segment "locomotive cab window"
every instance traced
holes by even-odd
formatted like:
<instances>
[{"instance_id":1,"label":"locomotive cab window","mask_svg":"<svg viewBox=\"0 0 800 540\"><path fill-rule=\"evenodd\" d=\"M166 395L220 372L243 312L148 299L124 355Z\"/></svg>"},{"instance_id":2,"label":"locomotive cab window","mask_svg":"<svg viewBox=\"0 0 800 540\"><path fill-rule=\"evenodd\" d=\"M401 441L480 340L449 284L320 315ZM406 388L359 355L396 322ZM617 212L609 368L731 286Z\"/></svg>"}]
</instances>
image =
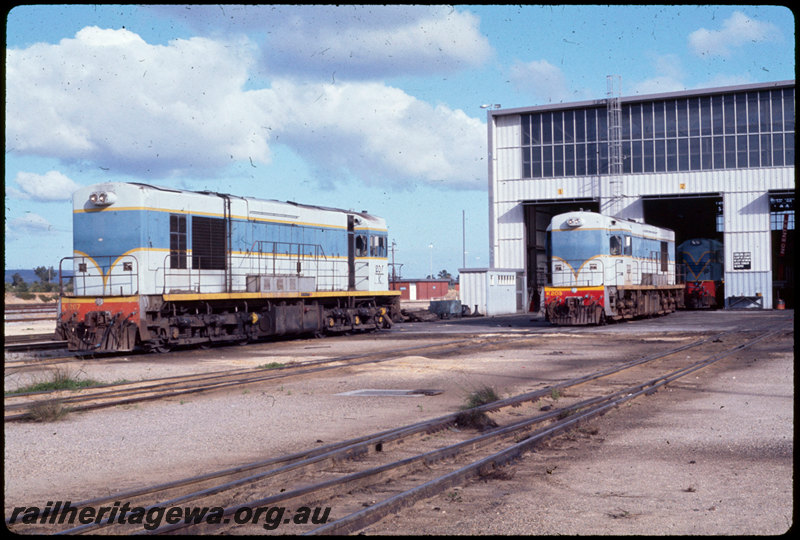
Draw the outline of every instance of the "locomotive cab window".
<instances>
[{"instance_id":1,"label":"locomotive cab window","mask_svg":"<svg viewBox=\"0 0 800 540\"><path fill-rule=\"evenodd\" d=\"M610 255L622 255L622 241L621 237L616 235L612 235L609 240L610 246Z\"/></svg>"},{"instance_id":2,"label":"locomotive cab window","mask_svg":"<svg viewBox=\"0 0 800 540\"><path fill-rule=\"evenodd\" d=\"M377 235L373 235L370 239L370 256L375 257L386 257L386 237Z\"/></svg>"},{"instance_id":3,"label":"locomotive cab window","mask_svg":"<svg viewBox=\"0 0 800 540\"><path fill-rule=\"evenodd\" d=\"M623 254L627 256L631 256L632 254L632 237L629 235L624 235L624 247Z\"/></svg>"},{"instance_id":4,"label":"locomotive cab window","mask_svg":"<svg viewBox=\"0 0 800 540\"><path fill-rule=\"evenodd\" d=\"M170 215L170 268L177 269L186 269L186 256L187 239L186 216L180 215Z\"/></svg>"},{"instance_id":5,"label":"locomotive cab window","mask_svg":"<svg viewBox=\"0 0 800 540\"><path fill-rule=\"evenodd\" d=\"M366 235L357 235L355 239L355 257L362 257L367 256L368 252L368 244Z\"/></svg>"}]
</instances>

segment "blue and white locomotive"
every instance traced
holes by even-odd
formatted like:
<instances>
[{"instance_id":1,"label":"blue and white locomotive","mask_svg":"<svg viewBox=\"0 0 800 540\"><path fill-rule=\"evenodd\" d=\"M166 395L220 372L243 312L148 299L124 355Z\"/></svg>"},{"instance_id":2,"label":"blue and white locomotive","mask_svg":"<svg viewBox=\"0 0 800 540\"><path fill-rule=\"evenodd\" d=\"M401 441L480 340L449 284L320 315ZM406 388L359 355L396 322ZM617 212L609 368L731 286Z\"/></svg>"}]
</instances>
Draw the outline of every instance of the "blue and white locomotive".
<instances>
[{"instance_id":1,"label":"blue and white locomotive","mask_svg":"<svg viewBox=\"0 0 800 540\"><path fill-rule=\"evenodd\" d=\"M678 262L683 265L685 273L685 307L692 309L719 308L724 302L724 252L722 242L714 239L704 238L694 238L685 241L678 246Z\"/></svg>"},{"instance_id":2,"label":"blue and white locomotive","mask_svg":"<svg viewBox=\"0 0 800 540\"><path fill-rule=\"evenodd\" d=\"M399 308L398 292L388 290L387 257L387 228L384 219L366 213L234 196L222 193L181 191L135 183L106 183L79 189L73 196L74 256L62 260L60 270L73 273L73 289L68 295L62 291L57 333L68 342L70 350L127 351L139 348L162 352L174 346L245 341L271 336L330 333L388 327Z\"/></svg>"},{"instance_id":3,"label":"blue and white locomotive","mask_svg":"<svg viewBox=\"0 0 800 540\"><path fill-rule=\"evenodd\" d=\"M546 319L555 324L568 325L603 324L608 321L669 313L683 305L683 285L676 282L676 268L674 234L671 230L591 212L578 211L555 215L547 229L547 244L550 273L548 284L545 288Z\"/></svg>"}]
</instances>

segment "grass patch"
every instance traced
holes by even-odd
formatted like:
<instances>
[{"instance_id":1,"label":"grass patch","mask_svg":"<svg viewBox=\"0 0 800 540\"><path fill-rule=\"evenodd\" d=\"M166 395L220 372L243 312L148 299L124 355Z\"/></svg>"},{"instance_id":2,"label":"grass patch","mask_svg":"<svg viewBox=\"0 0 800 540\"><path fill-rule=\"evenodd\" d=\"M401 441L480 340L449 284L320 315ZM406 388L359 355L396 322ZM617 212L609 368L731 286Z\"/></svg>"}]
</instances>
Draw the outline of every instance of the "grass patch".
<instances>
[{"instance_id":1,"label":"grass patch","mask_svg":"<svg viewBox=\"0 0 800 540\"><path fill-rule=\"evenodd\" d=\"M285 364L278 362L270 362L270 363L258 365L257 368L260 369L270 370L273 369L277 369L285 367Z\"/></svg>"},{"instance_id":2,"label":"grass patch","mask_svg":"<svg viewBox=\"0 0 800 540\"><path fill-rule=\"evenodd\" d=\"M500 399L494 389L488 386L484 386L470 393L465 400L465 404L461 408L461 412L457 416L455 421L458 426L477 429L481 431L498 426L485 412L474 410L478 407L496 401Z\"/></svg>"},{"instance_id":3,"label":"grass patch","mask_svg":"<svg viewBox=\"0 0 800 540\"><path fill-rule=\"evenodd\" d=\"M48 379L37 381L12 391L5 392L5 395L13 394L62 390L76 390L99 385L103 383L90 379L80 379L67 369L59 368L52 371Z\"/></svg>"}]
</instances>

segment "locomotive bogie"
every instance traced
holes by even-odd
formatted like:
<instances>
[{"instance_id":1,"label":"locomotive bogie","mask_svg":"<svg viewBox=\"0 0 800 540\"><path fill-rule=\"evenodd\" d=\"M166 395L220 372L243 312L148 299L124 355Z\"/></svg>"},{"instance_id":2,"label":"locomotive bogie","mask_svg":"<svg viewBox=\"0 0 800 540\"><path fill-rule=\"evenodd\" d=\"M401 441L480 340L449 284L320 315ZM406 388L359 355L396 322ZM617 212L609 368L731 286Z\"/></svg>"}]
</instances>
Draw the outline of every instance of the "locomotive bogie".
<instances>
[{"instance_id":1,"label":"locomotive bogie","mask_svg":"<svg viewBox=\"0 0 800 540\"><path fill-rule=\"evenodd\" d=\"M384 220L366 213L237 197L220 193L179 191L138 184L112 183L83 188L74 194L74 256L63 260L61 271L73 270L73 294L64 296L57 331L76 350L111 351L140 348L159 351L175 346L222 342L242 342L263 337L355 331L387 327L398 310L397 292L388 290L387 267L387 231Z\"/></svg>"}]
</instances>

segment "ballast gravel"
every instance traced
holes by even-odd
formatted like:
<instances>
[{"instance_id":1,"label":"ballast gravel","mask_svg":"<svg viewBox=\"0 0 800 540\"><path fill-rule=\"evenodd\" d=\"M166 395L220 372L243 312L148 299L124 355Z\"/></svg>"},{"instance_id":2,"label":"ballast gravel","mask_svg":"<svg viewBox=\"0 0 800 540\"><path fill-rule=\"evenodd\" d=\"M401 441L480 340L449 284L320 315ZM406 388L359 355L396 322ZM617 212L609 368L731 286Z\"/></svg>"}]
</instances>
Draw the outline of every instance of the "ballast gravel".
<instances>
[{"instance_id":1,"label":"ballast gravel","mask_svg":"<svg viewBox=\"0 0 800 540\"><path fill-rule=\"evenodd\" d=\"M740 352L653 395L640 398L541 447L508 468L420 502L363 530L368 535L456 534L460 535L519 534L651 534L768 535L784 533L793 526L793 333ZM4 498L6 518L15 506L45 505L48 500L77 501L250 462L457 411L470 391L487 384L499 390L502 397L548 385L581 367L592 372L620 355L630 357L653 341L667 347L672 332L687 332L692 319L682 326L680 312L668 320L677 329L646 334L644 324L635 339L624 338L617 327L590 335L544 338L538 348L501 350L435 359L413 354L383 363L243 387L231 390L70 415L53 423L9 423L4 426ZM150 355L79 365L84 376L110 381L260 364L277 359L285 362L377 347L367 339L349 342L336 338L237 347L158 358ZM365 388L440 389L439 395L387 396L348 396L341 393ZM719 313L726 326L731 316Z\"/></svg>"}]
</instances>

